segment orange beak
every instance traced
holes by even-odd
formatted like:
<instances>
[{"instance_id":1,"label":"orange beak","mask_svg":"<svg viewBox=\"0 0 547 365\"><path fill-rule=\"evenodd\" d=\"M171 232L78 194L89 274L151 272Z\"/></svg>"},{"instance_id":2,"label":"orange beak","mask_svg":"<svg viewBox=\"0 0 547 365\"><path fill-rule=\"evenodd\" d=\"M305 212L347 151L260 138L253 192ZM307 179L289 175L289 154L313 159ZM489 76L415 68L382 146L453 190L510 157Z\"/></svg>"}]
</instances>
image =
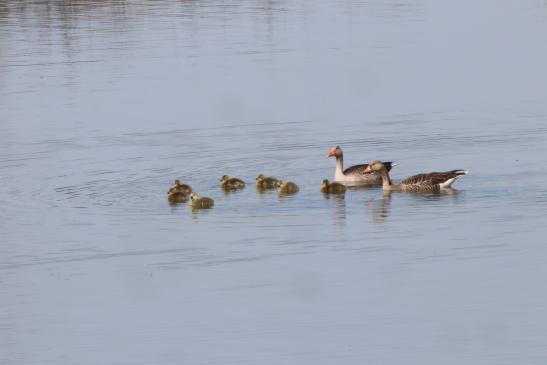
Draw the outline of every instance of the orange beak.
<instances>
[{"instance_id":1,"label":"orange beak","mask_svg":"<svg viewBox=\"0 0 547 365\"><path fill-rule=\"evenodd\" d=\"M327 154L327 157L331 157L335 156L335 148L331 148L331 150L330 148Z\"/></svg>"},{"instance_id":2,"label":"orange beak","mask_svg":"<svg viewBox=\"0 0 547 365\"><path fill-rule=\"evenodd\" d=\"M361 171L361 173L366 174L372 172L371 165L367 165L366 168Z\"/></svg>"}]
</instances>

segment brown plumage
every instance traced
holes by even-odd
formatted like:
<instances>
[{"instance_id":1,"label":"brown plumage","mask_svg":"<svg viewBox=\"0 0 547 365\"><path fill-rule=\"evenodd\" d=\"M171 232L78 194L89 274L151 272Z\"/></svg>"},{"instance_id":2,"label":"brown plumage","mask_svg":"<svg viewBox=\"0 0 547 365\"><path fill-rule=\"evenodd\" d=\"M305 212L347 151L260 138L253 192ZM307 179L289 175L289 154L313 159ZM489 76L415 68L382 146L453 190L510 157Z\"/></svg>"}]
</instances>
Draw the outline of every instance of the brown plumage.
<instances>
[{"instance_id":1,"label":"brown plumage","mask_svg":"<svg viewBox=\"0 0 547 365\"><path fill-rule=\"evenodd\" d=\"M237 178L231 178L227 175L223 175L220 181L221 188L225 190L232 190L241 189L245 187L245 182Z\"/></svg>"},{"instance_id":2,"label":"brown plumage","mask_svg":"<svg viewBox=\"0 0 547 365\"><path fill-rule=\"evenodd\" d=\"M189 194L179 191L170 191L172 192L168 193L168 201L173 204L176 203L182 203L187 201L189 197Z\"/></svg>"},{"instance_id":3,"label":"brown plumage","mask_svg":"<svg viewBox=\"0 0 547 365\"><path fill-rule=\"evenodd\" d=\"M167 194L169 195L170 194L174 192L178 192L186 194L190 194L192 192L192 188L189 185L185 184L181 184L180 180L176 179L178 180L175 180L175 184L170 188Z\"/></svg>"},{"instance_id":4,"label":"brown plumage","mask_svg":"<svg viewBox=\"0 0 547 365\"><path fill-rule=\"evenodd\" d=\"M194 192L190 194L191 206L193 210L200 209L208 209L213 207L214 205L214 200L208 197L199 197L197 193Z\"/></svg>"},{"instance_id":5,"label":"brown plumage","mask_svg":"<svg viewBox=\"0 0 547 365\"><path fill-rule=\"evenodd\" d=\"M259 174L256 179L256 185L258 189L264 189L262 190L271 189L275 189L277 186L278 181L276 178L272 177L266 177L262 174Z\"/></svg>"},{"instance_id":6,"label":"brown plumage","mask_svg":"<svg viewBox=\"0 0 547 365\"><path fill-rule=\"evenodd\" d=\"M396 184L392 184L389 174L385 166L379 161L372 161L364 171L366 173L374 171L381 174L383 183L383 189L387 191L421 192L427 192L438 191L446 188L450 188L453 183L459 176L467 174L467 171L463 170L454 170L443 172L434 172L418 174L407 178Z\"/></svg>"},{"instance_id":7,"label":"brown plumage","mask_svg":"<svg viewBox=\"0 0 547 365\"><path fill-rule=\"evenodd\" d=\"M346 192L346 188L347 187L342 184L335 182L330 182L326 178L323 182L320 191L326 194L342 194Z\"/></svg>"},{"instance_id":8,"label":"brown plumage","mask_svg":"<svg viewBox=\"0 0 547 365\"><path fill-rule=\"evenodd\" d=\"M298 192L299 190L299 186L293 182L286 182L283 180L279 180L277 184L279 194L286 195L294 194Z\"/></svg>"}]
</instances>

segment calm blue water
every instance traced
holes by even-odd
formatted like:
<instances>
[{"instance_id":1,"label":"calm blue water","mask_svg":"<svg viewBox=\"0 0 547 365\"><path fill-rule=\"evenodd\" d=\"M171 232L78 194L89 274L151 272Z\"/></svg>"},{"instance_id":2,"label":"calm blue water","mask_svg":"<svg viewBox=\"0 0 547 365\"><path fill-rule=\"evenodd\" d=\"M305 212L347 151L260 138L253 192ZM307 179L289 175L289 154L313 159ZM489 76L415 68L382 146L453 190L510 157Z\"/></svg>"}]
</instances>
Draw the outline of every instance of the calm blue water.
<instances>
[{"instance_id":1,"label":"calm blue water","mask_svg":"<svg viewBox=\"0 0 547 365\"><path fill-rule=\"evenodd\" d=\"M385 0L289 2L281 1L46 1L4 2L0 7L0 364L459 364L544 364L547 333L547 247L547 5L540 0L472 2ZM378 159L398 161L391 174L395 181L415 173L463 168L471 173L455 183L456 192L442 195L383 194L380 188L349 190L343 200L318 193L322 179L334 176L334 161L324 156L333 144L344 148L346 166ZM198 193L215 199L214 209L193 214L187 205L169 206L165 193L176 177L188 182ZM298 182L301 192L284 200L275 193L259 194L252 185L258 172ZM241 193L223 194L217 183L222 174L240 177L250 184Z\"/></svg>"}]
</instances>

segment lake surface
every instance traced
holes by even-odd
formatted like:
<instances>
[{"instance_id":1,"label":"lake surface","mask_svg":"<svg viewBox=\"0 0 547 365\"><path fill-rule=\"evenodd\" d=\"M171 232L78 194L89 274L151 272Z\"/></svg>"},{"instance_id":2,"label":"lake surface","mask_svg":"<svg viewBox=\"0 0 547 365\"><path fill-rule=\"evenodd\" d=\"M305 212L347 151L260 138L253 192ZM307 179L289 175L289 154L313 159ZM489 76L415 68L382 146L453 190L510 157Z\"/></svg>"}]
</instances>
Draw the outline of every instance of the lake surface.
<instances>
[{"instance_id":1,"label":"lake surface","mask_svg":"<svg viewBox=\"0 0 547 365\"><path fill-rule=\"evenodd\" d=\"M546 364L547 335L547 3L539 0L508 1L334 0L302 1L4 1L0 7L0 364ZM334 160L325 158L328 147L342 145L347 166L377 159L398 161L391 175L396 180L416 173L461 168L471 172L454 184L458 190L445 195L382 194L381 189L351 189L344 198L325 198L318 190L322 179L334 176ZM165 193L177 177L202 194L216 199L214 209L193 214L187 205L169 206ZM300 193L282 200L275 192L259 194L252 183L259 172L300 183ZM250 184L241 193L223 194L217 183L222 174L240 177Z\"/></svg>"}]
</instances>

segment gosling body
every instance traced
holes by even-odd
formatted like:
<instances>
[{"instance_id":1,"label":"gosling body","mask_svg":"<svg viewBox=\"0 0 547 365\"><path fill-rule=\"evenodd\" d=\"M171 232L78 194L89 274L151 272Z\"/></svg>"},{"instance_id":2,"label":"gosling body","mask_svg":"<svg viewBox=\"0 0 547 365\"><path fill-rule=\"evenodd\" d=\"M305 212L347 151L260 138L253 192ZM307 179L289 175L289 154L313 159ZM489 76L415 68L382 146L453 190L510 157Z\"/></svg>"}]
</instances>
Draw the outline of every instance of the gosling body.
<instances>
[{"instance_id":1,"label":"gosling body","mask_svg":"<svg viewBox=\"0 0 547 365\"><path fill-rule=\"evenodd\" d=\"M183 203L189 200L189 194L183 193L185 192L174 191L168 194L168 201L171 203Z\"/></svg>"},{"instance_id":2,"label":"gosling body","mask_svg":"<svg viewBox=\"0 0 547 365\"><path fill-rule=\"evenodd\" d=\"M187 194L187 195L191 193L192 191L192 189L190 185L185 184L181 184L180 180L176 179L178 180L175 180L175 184L170 188L167 194L169 195L170 194L175 192Z\"/></svg>"},{"instance_id":3,"label":"gosling body","mask_svg":"<svg viewBox=\"0 0 547 365\"><path fill-rule=\"evenodd\" d=\"M245 187L245 182L240 179L236 178L230 178L229 176L225 175L220 179L220 184L222 189L227 190L234 190L241 189Z\"/></svg>"},{"instance_id":4,"label":"gosling body","mask_svg":"<svg viewBox=\"0 0 547 365\"><path fill-rule=\"evenodd\" d=\"M347 190L346 186L340 183L334 182L328 182L330 181L326 179L324 180L320 190L324 193L327 194L344 194Z\"/></svg>"},{"instance_id":5,"label":"gosling body","mask_svg":"<svg viewBox=\"0 0 547 365\"><path fill-rule=\"evenodd\" d=\"M256 186L260 189L273 189L277 188L277 183L278 185L279 180L274 177L267 177L262 174L259 174L256 179Z\"/></svg>"},{"instance_id":6,"label":"gosling body","mask_svg":"<svg viewBox=\"0 0 547 365\"><path fill-rule=\"evenodd\" d=\"M214 200L208 197L201 197L196 193L194 192L190 194L191 205L192 209L208 209L213 207L214 205Z\"/></svg>"},{"instance_id":7,"label":"gosling body","mask_svg":"<svg viewBox=\"0 0 547 365\"><path fill-rule=\"evenodd\" d=\"M279 180L277 184L278 192L281 194L294 194L298 192L299 190L299 186L293 182L286 182L282 180Z\"/></svg>"}]
</instances>

